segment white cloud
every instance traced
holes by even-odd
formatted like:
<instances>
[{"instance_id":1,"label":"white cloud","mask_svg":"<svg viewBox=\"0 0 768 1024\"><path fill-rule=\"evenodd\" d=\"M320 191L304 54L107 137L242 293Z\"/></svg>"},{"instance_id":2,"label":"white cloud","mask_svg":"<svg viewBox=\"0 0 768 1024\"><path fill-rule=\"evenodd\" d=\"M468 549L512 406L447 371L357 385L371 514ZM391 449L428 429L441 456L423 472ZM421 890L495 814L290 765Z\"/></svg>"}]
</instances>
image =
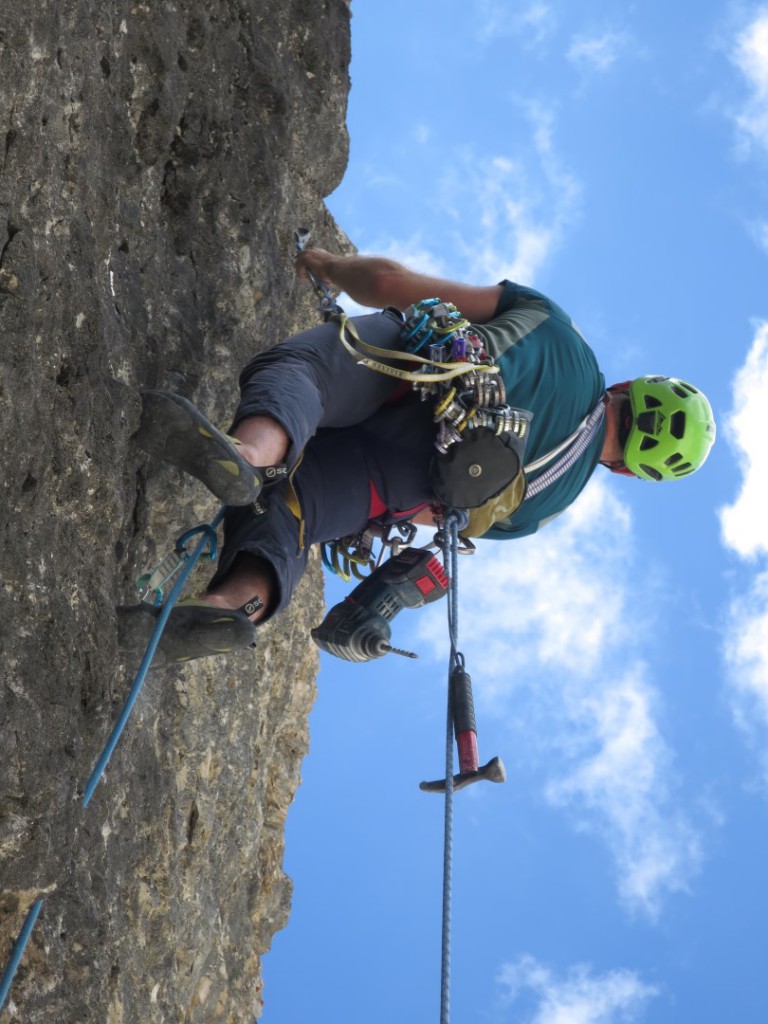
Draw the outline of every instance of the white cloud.
<instances>
[{"instance_id":1,"label":"white cloud","mask_svg":"<svg viewBox=\"0 0 768 1024\"><path fill-rule=\"evenodd\" d=\"M764 441L765 411L768 406L768 322L762 322L757 326L753 343L743 366L736 375L733 385L733 410L726 423L725 432L735 452L742 474L740 492L734 503L720 510L720 518L724 543L741 557L748 559L768 554L768 531L765 526L766 520L765 496L768 492L768 448Z\"/></svg>"},{"instance_id":2,"label":"white cloud","mask_svg":"<svg viewBox=\"0 0 768 1024\"><path fill-rule=\"evenodd\" d=\"M755 566L755 574L744 592L733 597L729 606L724 652L731 688L732 705L736 721L762 749L765 745L765 730L768 725L768 571L764 565L768 552L768 532L766 528L765 496L768 492L768 455L763 439L765 410L768 405L768 321L757 324L753 342L744 364L735 376L733 384L733 409L726 423L725 433L735 453L742 475L739 493L733 504L720 510L723 543L748 564ZM762 754L762 764L765 780L768 785L768 756Z\"/></svg>"},{"instance_id":3,"label":"white cloud","mask_svg":"<svg viewBox=\"0 0 768 1024\"><path fill-rule=\"evenodd\" d=\"M476 153L466 156L455 169L446 173L439 185L441 208L451 210L461 229L455 236L455 251L463 257L466 279L479 282L497 281L505 277L532 285L540 271L563 241L566 231L577 222L580 212L581 185L562 164L554 146L554 118L551 111L530 101L522 106L532 129L532 144L520 149L516 157L495 155L482 160Z\"/></svg>"},{"instance_id":4,"label":"white cloud","mask_svg":"<svg viewBox=\"0 0 768 1024\"><path fill-rule=\"evenodd\" d=\"M757 724L768 725L768 572L762 572L756 576L750 589L746 594L734 600L731 607L726 652L733 676L733 681L740 698L736 707L738 720L745 729L752 731Z\"/></svg>"},{"instance_id":5,"label":"white cloud","mask_svg":"<svg viewBox=\"0 0 768 1024\"><path fill-rule=\"evenodd\" d=\"M611 848L618 867L620 893L627 906L655 916L666 893L687 889L690 877L697 869L701 859L698 837L684 818L670 811L667 784L669 753L654 719L655 693L643 679L640 664L594 694L575 700L569 695L573 713L596 750L581 760L571 773L549 784L546 795L554 804L573 808L586 831L603 835Z\"/></svg>"},{"instance_id":6,"label":"white cloud","mask_svg":"<svg viewBox=\"0 0 768 1024\"><path fill-rule=\"evenodd\" d=\"M764 785L768 788L768 754L765 750L765 738L768 725L768 572L764 571L756 576L748 591L732 600L729 611L725 649L725 656L731 687L731 705L736 723L757 750Z\"/></svg>"},{"instance_id":7,"label":"white cloud","mask_svg":"<svg viewBox=\"0 0 768 1024\"><path fill-rule=\"evenodd\" d=\"M346 293L342 291L336 298L336 302L348 316L357 316L369 314L375 311L372 307L367 307L362 305L354 300Z\"/></svg>"},{"instance_id":8,"label":"white cloud","mask_svg":"<svg viewBox=\"0 0 768 1024\"><path fill-rule=\"evenodd\" d=\"M757 245L768 254L768 221L753 221L749 226L749 231Z\"/></svg>"},{"instance_id":9,"label":"white cloud","mask_svg":"<svg viewBox=\"0 0 768 1024\"><path fill-rule=\"evenodd\" d=\"M598 671L608 649L628 641L624 608L626 597L624 569L631 558L631 516L606 479L596 476L579 499L558 521L546 527L546 539L538 542L479 543L477 555L462 560L460 567L461 604L472 611L472 662L484 684L478 695L489 706L503 714L517 680L531 678L531 666L588 678ZM426 609L419 622L423 643L433 643L436 654L440 649L441 626L445 613L439 604Z\"/></svg>"},{"instance_id":10,"label":"white cloud","mask_svg":"<svg viewBox=\"0 0 768 1024\"><path fill-rule=\"evenodd\" d=\"M554 144L554 115L539 104L529 103L526 108L529 120L534 125L533 146L536 162L520 177L518 194L508 198L506 204L494 204L490 202L496 189L509 185L503 167L499 167L500 174L487 195L480 193L485 206L486 238L494 238L491 228L495 224L500 205L504 215L495 232L495 247L490 245L484 261L489 270L504 264L506 256L507 276L514 280L533 282L541 269L561 243L566 232L578 219L580 211L581 185L562 164ZM515 244L513 262L510 267L505 250L505 236L509 233Z\"/></svg>"},{"instance_id":11,"label":"white cloud","mask_svg":"<svg viewBox=\"0 0 768 1024\"><path fill-rule=\"evenodd\" d=\"M377 250L378 254L397 261L423 274L438 277L447 277L450 272L444 257L425 245L419 235L415 234L409 238L400 240L392 240L380 250Z\"/></svg>"},{"instance_id":12,"label":"white cloud","mask_svg":"<svg viewBox=\"0 0 768 1024\"><path fill-rule=\"evenodd\" d=\"M594 975L588 966L578 964L561 977L556 976L552 969L529 956L523 956L515 963L504 965L497 979L504 990L504 1003L510 1006L525 998L528 1004L533 1003L530 1015L514 1018L522 1024L630 1024L639 1019L648 1002L659 994L658 989L643 982L636 973L628 970L616 970L600 975Z\"/></svg>"},{"instance_id":13,"label":"white cloud","mask_svg":"<svg viewBox=\"0 0 768 1024\"><path fill-rule=\"evenodd\" d=\"M700 852L694 828L675 810L671 781L672 756L657 722L661 702L638 652L650 623L643 622L631 600L633 537L631 516L618 495L616 480L595 477L580 499L535 542L480 544L478 554L460 563L460 618L473 624L460 639L474 683L476 702L484 713L501 719L546 767L545 796L551 804L564 810L579 829L598 837L608 847L615 862L620 897L629 909L655 917L667 893L684 890L699 868ZM435 604L419 616L419 650L432 643L436 657L441 657L445 609ZM645 575L644 606L653 608L653 581ZM520 717L527 723L521 735Z\"/></svg>"},{"instance_id":14,"label":"white cloud","mask_svg":"<svg viewBox=\"0 0 768 1024\"><path fill-rule=\"evenodd\" d=\"M561 163L554 141L554 117L551 111L531 101L518 105L531 128L530 138L522 141L515 156L454 151L448 168L435 178L433 210L425 210L422 222L426 226L401 243L374 243L371 250L392 257L421 272L482 284L494 283L505 277L532 285L537 275L561 244L569 228L577 222L580 214L581 184Z\"/></svg>"},{"instance_id":15,"label":"white cloud","mask_svg":"<svg viewBox=\"0 0 768 1024\"><path fill-rule=\"evenodd\" d=\"M420 145L425 145L431 141L433 134L433 130L431 125L422 122L416 125L412 132L412 136L415 142Z\"/></svg>"},{"instance_id":16,"label":"white cloud","mask_svg":"<svg viewBox=\"0 0 768 1024\"><path fill-rule=\"evenodd\" d=\"M580 69L607 72L616 62L621 53L628 47L629 37L626 32L613 32L609 31L598 35L581 35L574 37L567 53L567 59Z\"/></svg>"},{"instance_id":17,"label":"white cloud","mask_svg":"<svg viewBox=\"0 0 768 1024\"><path fill-rule=\"evenodd\" d=\"M736 122L748 144L756 144L763 148L768 148L768 8L762 7L753 19L738 36L731 52L731 58L745 78L749 91L746 103L742 111L736 115Z\"/></svg>"},{"instance_id":18,"label":"white cloud","mask_svg":"<svg viewBox=\"0 0 768 1024\"><path fill-rule=\"evenodd\" d=\"M554 30L556 23L555 15L550 5L539 0L534 0L523 7L518 4L511 5L507 0L476 0L474 22L476 26L476 37L480 43L491 43L502 38L517 37L525 47L535 47L541 44Z\"/></svg>"}]
</instances>

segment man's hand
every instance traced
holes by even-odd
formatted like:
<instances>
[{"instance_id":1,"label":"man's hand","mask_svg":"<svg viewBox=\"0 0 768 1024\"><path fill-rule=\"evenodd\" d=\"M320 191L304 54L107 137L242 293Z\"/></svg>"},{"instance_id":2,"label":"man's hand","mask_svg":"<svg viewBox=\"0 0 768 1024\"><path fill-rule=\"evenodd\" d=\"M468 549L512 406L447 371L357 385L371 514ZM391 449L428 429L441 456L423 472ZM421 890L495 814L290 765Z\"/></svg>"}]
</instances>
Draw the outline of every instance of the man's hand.
<instances>
[{"instance_id":1,"label":"man's hand","mask_svg":"<svg viewBox=\"0 0 768 1024\"><path fill-rule=\"evenodd\" d=\"M310 273L316 278L330 284L334 283L331 265L339 258L324 249L316 247L308 247L296 254L296 267L299 278L308 279Z\"/></svg>"}]
</instances>

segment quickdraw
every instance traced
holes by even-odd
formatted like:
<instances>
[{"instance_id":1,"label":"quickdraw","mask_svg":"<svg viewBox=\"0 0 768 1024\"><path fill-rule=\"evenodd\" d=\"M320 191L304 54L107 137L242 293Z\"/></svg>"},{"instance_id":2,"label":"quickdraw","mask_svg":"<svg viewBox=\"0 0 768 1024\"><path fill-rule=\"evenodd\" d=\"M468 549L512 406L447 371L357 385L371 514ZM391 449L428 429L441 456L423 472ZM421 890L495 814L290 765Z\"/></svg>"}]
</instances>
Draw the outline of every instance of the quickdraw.
<instances>
[{"instance_id":1,"label":"quickdraw","mask_svg":"<svg viewBox=\"0 0 768 1024\"><path fill-rule=\"evenodd\" d=\"M162 605L166 586L180 571L191 555L186 545L194 537L202 534L202 541L208 548L200 550L196 557L214 561L217 555L217 533L209 523L191 529L177 539L174 549L166 555L154 569L140 576L137 582L137 592L141 601L157 607Z\"/></svg>"},{"instance_id":2,"label":"quickdraw","mask_svg":"<svg viewBox=\"0 0 768 1024\"><path fill-rule=\"evenodd\" d=\"M320 280L312 272L307 271L308 278L319 300L317 311L325 322L344 314L342 307L333 299L330 288L327 283ZM303 251L311 241L311 233L308 229L299 227L294 231L295 249L296 253Z\"/></svg>"},{"instance_id":3,"label":"quickdraw","mask_svg":"<svg viewBox=\"0 0 768 1024\"><path fill-rule=\"evenodd\" d=\"M507 404L503 380L498 367L484 349L481 339L453 304L443 302L438 299L428 299L408 308L402 336L410 353L427 347L431 364L438 369L413 385L424 401L430 398L434 401L434 418L439 427L435 444L439 452L445 453L451 445L460 441L465 431L482 427L492 430L498 436L513 433L522 438L528 430L528 420ZM449 383L440 374L439 366L458 363L464 367L464 372L456 375L458 379Z\"/></svg>"},{"instance_id":4,"label":"quickdraw","mask_svg":"<svg viewBox=\"0 0 768 1024\"><path fill-rule=\"evenodd\" d=\"M346 582L350 582L353 576L362 580L376 568L383 560L384 552L388 549L390 556L396 556L403 550L413 544L416 536L417 528L412 522L407 521L385 525L370 522L366 528L358 533L321 544L321 554L323 565ZM378 555L374 556L374 546L377 541L381 545Z\"/></svg>"},{"instance_id":5,"label":"quickdraw","mask_svg":"<svg viewBox=\"0 0 768 1024\"><path fill-rule=\"evenodd\" d=\"M417 526L409 521L384 526L372 522L360 533L321 544L321 556L324 567L346 582L351 582L352 578L364 579L382 563L386 550L389 556L395 557L406 548L412 546L417 538ZM438 527L431 544L421 544L427 549L444 548L446 541L442 518L438 520ZM472 540L459 536L457 552L460 556L475 554L476 548ZM463 528L467 524L468 516L455 511ZM376 541L382 544L378 554L373 553ZM398 536L393 536L393 532L397 532Z\"/></svg>"}]
</instances>

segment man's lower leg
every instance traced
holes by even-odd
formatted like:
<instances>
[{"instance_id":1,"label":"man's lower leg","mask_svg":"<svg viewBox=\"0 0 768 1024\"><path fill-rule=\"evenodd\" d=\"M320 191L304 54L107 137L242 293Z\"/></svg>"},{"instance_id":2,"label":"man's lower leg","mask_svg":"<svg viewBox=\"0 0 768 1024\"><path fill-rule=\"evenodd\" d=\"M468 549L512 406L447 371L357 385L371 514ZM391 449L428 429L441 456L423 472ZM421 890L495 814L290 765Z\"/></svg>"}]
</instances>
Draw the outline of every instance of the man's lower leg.
<instances>
[{"instance_id":1,"label":"man's lower leg","mask_svg":"<svg viewBox=\"0 0 768 1024\"><path fill-rule=\"evenodd\" d=\"M248 552L240 552L235 559L231 569L223 580L200 596L199 600L220 608L243 610L254 624L261 620L269 611L275 597L277 588L275 573L271 565L264 559ZM246 608L251 602L254 606L253 611Z\"/></svg>"},{"instance_id":2,"label":"man's lower leg","mask_svg":"<svg viewBox=\"0 0 768 1024\"><path fill-rule=\"evenodd\" d=\"M285 431L278 422L268 416L252 416L241 421L231 434L240 442L240 452L251 465L260 467L276 465L284 461L289 445L289 440Z\"/></svg>"}]
</instances>

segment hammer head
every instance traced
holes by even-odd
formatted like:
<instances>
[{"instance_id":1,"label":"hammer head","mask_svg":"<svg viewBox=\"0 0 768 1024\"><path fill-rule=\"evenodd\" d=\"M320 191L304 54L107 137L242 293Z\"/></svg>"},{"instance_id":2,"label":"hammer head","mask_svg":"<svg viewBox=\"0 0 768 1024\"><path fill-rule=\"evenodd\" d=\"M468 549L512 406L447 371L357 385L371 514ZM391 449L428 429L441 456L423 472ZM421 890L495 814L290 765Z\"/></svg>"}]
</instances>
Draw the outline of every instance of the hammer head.
<instances>
[{"instance_id":1,"label":"hammer head","mask_svg":"<svg viewBox=\"0 0 768 1024\"><path fill-rule=\"evenodd\" d=\"M475 770L461 773L453 776L453 790L457 791L480 780L485 780L498 783L506 782L506 772L501 758L497 756L493 758L485 765ZM420 789L425 792L444 793L446 788L446 779L436 780L436 781L420 783Z\"/></svg>"}]
</instances>

